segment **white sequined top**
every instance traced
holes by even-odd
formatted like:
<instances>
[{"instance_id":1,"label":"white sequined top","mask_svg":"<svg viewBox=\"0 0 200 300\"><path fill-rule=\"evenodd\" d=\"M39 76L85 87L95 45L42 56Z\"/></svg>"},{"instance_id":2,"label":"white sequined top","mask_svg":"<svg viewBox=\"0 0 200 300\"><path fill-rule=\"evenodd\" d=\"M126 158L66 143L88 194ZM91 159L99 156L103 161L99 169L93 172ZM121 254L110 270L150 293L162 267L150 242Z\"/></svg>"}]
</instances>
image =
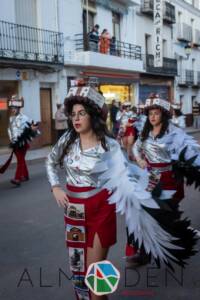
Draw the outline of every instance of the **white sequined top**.
<instances>
[{"instance_id":1,"label":"white sequined top","mask_svg":"<svg viewBox=\"0 0 200 300\"><path fill-rule=\"evenodd\" d=\"M80 144L80 140L78 137L71 146L71 148L68 153L64 158L63 162L63 166L66 174L66 179L67 183L73 185L82 187L83 186L89 186L96 187L98 183L96 183L91 175L91 171L94 167L97 162L101 160L101 156L105 151L101 144L86 150L82 150ZM60 159L67 142L68 138L68 132L66 132L59 140L57 144L53 147L52 151L48 156L46 162L46 166L48 179L51 185L52 186L60 184L57 167L60 163ZM113 144L118 143L113 139L107 138L108 149Z\"/></svg>"},{"instance_id":2,"label":"white sequined top","mask_svg":"<svg viewBox=\"0 0 200 300\"><path fill-rule=\"evenodd\" d=\"M25 115L21 113L20 113L16 116L11 116L9 120L10 122L9 121L8 133L10 141L13 142L17 141L18 137L20 137L24 130L28 125L27 126L27 122L30 122L29 118Z\"/></svg>"}]
</instances>

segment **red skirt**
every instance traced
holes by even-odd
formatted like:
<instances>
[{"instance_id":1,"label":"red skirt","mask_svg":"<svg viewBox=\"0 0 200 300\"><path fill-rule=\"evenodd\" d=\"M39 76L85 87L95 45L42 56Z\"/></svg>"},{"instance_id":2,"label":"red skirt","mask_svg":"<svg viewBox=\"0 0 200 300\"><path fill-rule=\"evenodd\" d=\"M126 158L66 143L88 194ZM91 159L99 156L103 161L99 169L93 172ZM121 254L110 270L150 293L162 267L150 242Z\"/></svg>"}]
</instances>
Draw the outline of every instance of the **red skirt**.
<instances>
[{"instance_id":1,"label":"red skirt","mask_svg":"<svg viewBox=\"0 0 200 300\"><path fill-rule=\"evenodd\" d=\"M67 233L70 238L67 238L67 241L69 241L70 245L74 242L76 243L76 239L81 238L85 241L87 247L93 247L93 242L95 234L97 233L99 237L101 244L103 248L107 248L116 243L116 208L114 204L109 205L108 201L109 195L107 190L102 190L95 195L85 199L74 196L68 196L69 200L69 204L66 212L65 213L65 221L66 225L73 230L73 226L80 229L84 227L85 232L80 233L79 237L79 232L73 233L68 231ZM68 192L69 191L81 194L83 192L94 190L94 188L90 187L79 187L67 185Z\"/></svg>"},{"instance_id":2,"label":"red skirt","mask_svg":"<svg viewBox=\"0 0 200 300\"><path fill-rule=\"evenodd\" d=\"M124 134L125 137L134 136L135 136L136 132L135 134L135 130L133 126L127 126Z\"/></svg>"},{"instance_id":3,"label":"red skirt","mask_svg":"<svg viewBox=\"0 0 200 300\"><path fill-rule=\"evenodd\" d=\"M172 198L174 201L174 203L179 203L184 197L184 182L182 181L177 181L175 178L174 172L171 170L167 170L169 171L161 171L161 179L160 177L161 188L164 190L174 190L176 191ZM162 168L169 167L169 168L171 167L171 163L151 163L147 162L150 169L153 167L153 168L157 168L156 167L162 170Z\"/></svg>"}]
</instances>

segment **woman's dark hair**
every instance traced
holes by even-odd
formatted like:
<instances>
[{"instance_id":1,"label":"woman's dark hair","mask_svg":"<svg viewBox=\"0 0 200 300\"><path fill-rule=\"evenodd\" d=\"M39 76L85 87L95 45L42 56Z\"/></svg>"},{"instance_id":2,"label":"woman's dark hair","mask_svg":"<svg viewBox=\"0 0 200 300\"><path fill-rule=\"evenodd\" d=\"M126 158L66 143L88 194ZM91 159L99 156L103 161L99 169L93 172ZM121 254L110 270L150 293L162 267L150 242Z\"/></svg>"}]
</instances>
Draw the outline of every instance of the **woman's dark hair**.
<instances>
[{"instance_id":1,"label":"woman's dark hair","mask_svg":"<svg viewBox=\"0 0 200 300\"><path fill-rule=\"evenodd\" d=\"M165 133L168 128L169 124L170 114L166 112L161 108L159 108L162 113L161 119L162 125L160 132L156 137L157 138L161 138ZM148 117L149 111L152 109L148 109L147 113L147 117L146 121L144 125L144 127L141 134L141 141L145 141L148 137L150 132L153 128L153 127L150 122ZM154 109L158 109L158 107L154 107L156 108L151 108Z\"/></svg>"},{"instance_id":2,"label":"woman's dark hair","mask_svg":"<svg viewBox=\"0 0 200 300\"><path fill-rule=\"evenodd\" d=\"M178 117L183 115L180 109L174 109L174 113L176 117L177 116Z\"/></svg>"},{"instance_id":3,"label":"woman's dark hair","mask_svg":"<svg viewBox=\"0 0 200 300\"><path fill-rule=\"evenodd\" d=\"M91 120L91 124L92 130L96 133L98 140L102 142L101 143L102 147L107 151L106 141L105 137L107 136L113 138L114 138L107 128L106 122L108 110L106 105L101 109L92 101L87 98L80 96L73 96L69 98L66 98L64 102L65 108L65 113L67 117L68 115L68 125L69 137L61 157L61 165L65 155L69 152L70 148L77 138L78 137L78 133L76 132L74 128L70 117L73 109L74 104L79 104L83 105L86 111L90 116Z\"/></svg>"},{"instance_id":4,"label":"woman's dark hair","mask_svg":"<svg viewBox=\"0 0 200 300\"><path fill-rule=\"evenodd\" d=\"M103 34L108 31L107 29L103 29L102 33L100 34Z\"/></svg>"}]
</instances>

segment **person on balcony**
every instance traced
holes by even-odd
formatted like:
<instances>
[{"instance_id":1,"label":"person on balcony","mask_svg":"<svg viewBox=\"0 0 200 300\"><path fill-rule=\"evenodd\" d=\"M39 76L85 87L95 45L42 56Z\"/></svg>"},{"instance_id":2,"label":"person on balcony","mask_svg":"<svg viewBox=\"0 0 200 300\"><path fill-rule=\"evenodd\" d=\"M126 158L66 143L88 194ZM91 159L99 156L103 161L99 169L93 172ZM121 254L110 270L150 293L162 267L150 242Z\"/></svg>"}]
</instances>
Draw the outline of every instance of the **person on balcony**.
<instances>
[{"instance_id":1,"label":"person on balcony","mask_svg":"<svg viewBox=\"0 0 200 300\"><path fill-rule=\"evenodd\" d=\"M114 35L111 39L110 44L110 55L115 55L116 56L117 55L116 44L116 39Z\"/></svg>"},{"instance_id":2,"label":"person on balcony","mask_svg":"<svg viewBox=\"0 0 200 300\"><path fill-rule=\"evenodd\" d=\"M0 173L4 173L10 164L14 153L16 157L17 161L17 166L14 179L10 182L16 186L20 186L21 182L29 180L29 174L26 163L25 158L27 151L29 148L29 142L35 137L39 134L38 128L38 124L32 121L25 115L20 112L20 109L24 106L24 102L23 98L19 98L15 95L9 99L8 104L10 111L10 117L9 122L8 133L10 140L10 147L13 149L9 158L5 164L0 168Z\"/></svg>"},{"instance_id":3,"label":"person on balcony","mask_svg":"<svg viewBox=\"0 0 200 300\"><path fill-rule=\"evenodd\" d=\"M109 53L110 49L110 42L111 38L109 33L107 29L104 29L101 34L100 39L100 53L107 54Z\"/></svg>"},{"instance_id":4,"label":"person on balcony","mask_svg":"<svg viewBox=\"0 0 200 300\"><path fill-rule=\"evenodd\" d=\"M89 50L90 51L98 52L99 36L99 26L97 23L88 34Z\"/></svg>"}]
</instances>

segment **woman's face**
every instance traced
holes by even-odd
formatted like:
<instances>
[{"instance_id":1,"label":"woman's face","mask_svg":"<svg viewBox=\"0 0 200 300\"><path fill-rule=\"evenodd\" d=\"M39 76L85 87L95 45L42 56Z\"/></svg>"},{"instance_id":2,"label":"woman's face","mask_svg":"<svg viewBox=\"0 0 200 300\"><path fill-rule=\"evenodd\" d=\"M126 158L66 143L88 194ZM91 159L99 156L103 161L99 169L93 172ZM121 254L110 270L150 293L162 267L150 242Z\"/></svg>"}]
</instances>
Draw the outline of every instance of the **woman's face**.
<instances>
[{"instance_id":1,"label":"woman's face","mask_svg":"<svg viewBox=\"0 0 200 300\"><path fill-rule=\"evenodd\" d=\"M162 120L162 113L160 109L158 108L154 109L149 110L148 116L150 124L154 127L155 126L157 126L161 124Z\"/></svg>"},{"instance_id":2,"label":"woman's face","mask_svg":"<svg viewBox=\"0 0 200 300\"><path fill-rule=\"evenodd\" d=\"M19 108L15 107L11 107L10 110L10 114L13 116L17 115L19 112Z\"/></svg>"},{"instance_id":3,"label":"woman's face","mask_svg":"<svg viewBox=\"0 0 200 300\"><path fill-rule=\"evenodd\" d=\"M72 112L70 118L71 116L72 123L74 128L76 132L80 134L82 133L86 133L91 130L91 121L90 116L85 109L83 105L79 104L75 104L73 107Z\"/></svg>"}]
</instances>

